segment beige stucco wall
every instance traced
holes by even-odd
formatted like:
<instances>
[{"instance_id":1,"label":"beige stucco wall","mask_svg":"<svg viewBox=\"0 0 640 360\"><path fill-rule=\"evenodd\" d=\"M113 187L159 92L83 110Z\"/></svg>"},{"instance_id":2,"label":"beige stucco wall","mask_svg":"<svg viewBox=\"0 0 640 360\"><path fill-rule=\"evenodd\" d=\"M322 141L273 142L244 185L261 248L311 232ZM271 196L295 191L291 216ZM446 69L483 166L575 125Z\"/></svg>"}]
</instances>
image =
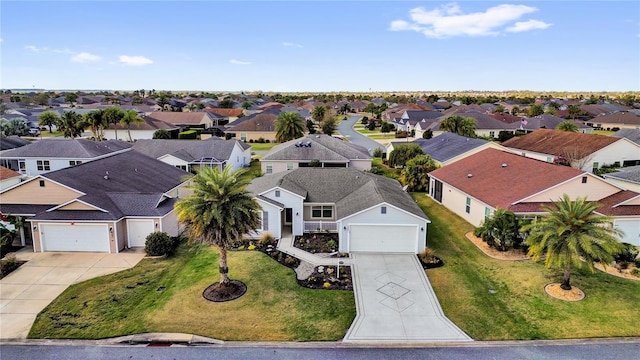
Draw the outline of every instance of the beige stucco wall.
<instances>
[{"instance_id":1,"label":"beige stucco wall","mask_svg":"<svg viewBox=\"0 0 640 360\"><path fill-rule=\"evenodd\" d=\"M62 207L58 208L60 210L96 210L96 208L90 206L84 203L78 201L74 201L74 202L68 204Z\"/></svg>"},{"instance_id":2,"label":"beige stucco wall","mask_svg":"<svg viewBox=\"0 0 640 360\"><path fill-rule=\"evenodd\" d=\"M524 202L544 202L555 201L561 198L564 194L568 194L572 199L587 196L587 200L595 201L611 195L620 191L620 189L592 175L583 175L587 177L587 183L582 183L582 176L580 176L554 188L549 189L523 201Z\"/></svg>"},{"instance_id":3,"label":"beige stucco wall","mask_svg":"<svg viewBox=\"0 0 640 360\"><path fill-rule=\"evenodd\" d=\"M354 159L356 160L351 160L348 165L350 168L354 168L360 170L370 170L371 168L371 164L372 160L370 159Z\"/></svg>"},{"instance_id":4,"label":"beige stucco wall","mask_svg":"<svg viewBox=\"0 0 640 360\"><path fill-rule=\"evenodd\" d=\"M249 140L257 140L260 138L262 138L271 142L275 142L276 137L276 133L274 132L247 131L233 131L236 135L235 139L237 140L241 140L242 138L242 134L246 134L246 142L249 142Z\"/></svg>"},{"instance_id":5,"label":"beige stucco wall","mask_svg":"<svg viewBox=\"0 0 640 360\"><path fill-rule=\"evenodd\" d=\"M26 182L1 194L0 197L3 203L10 204L32 204L37 205L60 204L79 197L81 194L68 188L64 187L44 178L35 178L34 180ZM39 185L41 180L44 181L45 187Z\"/></svg>"},{"instance_id":6,"label":"beige stucco wall","mask_svg":"<svg viewBox=\"0 0 640 360\"><path fill-rule=\"evenodd\" d=\"M640 184L626 181L612 178L608 177L606 177L606 181L613 184L625 189L640 193Z\"/></svg>"},{"instance_id":7,"label":"beige stucco wall","mask_svg":"<svg viewBox=\"0 0 640 360\"><path fill-rule=\"evenodd\" d=\"M126 244L126 235L127 237L126 228L126 222L124 219L114 224L114 229L116 233L115 234L119 251L125 248Z\"/></svg>"},{"instance_id":8,"label":"beige stucco wall","mask_svg":"<svg viewBox=\"0 0 640 360\"><path fill-rule=\"evenodd\" d=\"M336 209L334 204L322 204L306 203L304 204L303 213L303 220L306 221L324 221L331 222L335 221L336 217ZM330 218L313 218L311 208L314 206L331 206L333 211L332 212L332 217Z\"/></svg>"}]
</instances>

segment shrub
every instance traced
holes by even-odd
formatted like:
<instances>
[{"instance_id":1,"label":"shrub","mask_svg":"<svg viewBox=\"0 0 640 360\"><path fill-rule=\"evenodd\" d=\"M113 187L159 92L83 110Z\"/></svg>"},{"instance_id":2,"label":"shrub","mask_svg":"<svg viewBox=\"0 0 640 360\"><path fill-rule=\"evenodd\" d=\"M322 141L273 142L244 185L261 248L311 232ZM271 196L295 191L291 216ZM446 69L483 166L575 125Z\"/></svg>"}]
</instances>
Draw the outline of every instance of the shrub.
<instances>
[{"instance_id":1,"label":"shrub","mask_svg":"<svg viewBox=\"0 0 640 360\"><path fill-rule=\"evenodd\" d=\"M150 256L158 256L169 255L173 254L176 245L174 239L169 236L166 232L155 232L150 234L146 237L145 246L145 252Z\"/></svg>"},{"instance_id":2,"label":"shrub","mask_svg":"<svg viewBox=\"0 0 640 360\"><path fill-rule=\"evenodd\" d=\"M428 129L424 131L422 137L424 139L431 139L433 137L433 133L431 129Z\"/></svg>"},{"instance_id":3,"label":"shrub","mask_svg":"<svg viewBox=\"0 0 640 360\"><path fill-rule=\"evenodd\" d=\"M418 255L422 262L425 263L429 263L433 261L434 261L435 256L435 252L431 249L430 248L426 248Z\"/></svg>"},{"instance_id":4,"label":"shrub","mask_svg":"<svg viewBox=\"0 0 640 360\"><path fill-rule=\"evenodd\" d=\"M640 277L640 269L638 268L634 269L630 272L633 276Z\"/></svg>"},{"instance_id":5,"label":"shrub","mask_svg":"<svg viewBox=\"0 0 640 360\"><path fill-rule=\"evenodd\" d=\"M522 221L516 217L514 213L508 210L498 209L491 217L487 218L481 226L474 230L474 235L481 238L490 246L500 251L507 251L511 249L518 248L522 246L524 235L519 231L522 225Z\"/></svg>"},{"instance_id":6,"label":"shrub","mask_svg":"<svg viewBox=\"0 0 640 360\"><path fill-rule=\"evenodd\" d=\"M383 152L381 148L379 147L377 147L373 152L373 157L377 158L381 158L383 156Z\"/></svg>"},{"instance_id":7,"label":"shrub","mask_svg":"<svg viewBox=\"0 0 640 360\"><path fill-rule=\"evenodd\" d=\"M253 139L249 139L249 143L254 143L254 140Z\"/></svg>"},{"instance_id":8,"label":"shrub","mask_svg":"<svg viewBox=\"0 0 640 360\"><path fill-rule=\"evenodd\" d=\"M337 242L334 240L332 239L327 242L327 246L332 249L336 249L337 247Z\"/></svg>"},{"instance_id":9,"label":"shrub","mask_svg":"<svg viewBox=\"0 0 640 360\"><path fill-rule=\"evenodd\" d=\"M370 173L380 175L384 175L384 170L377 166L372 166L370 170L369 171Z\"/></svg>"},{"instance_id":10,"label":"shrub","mask_svg":"<svg viewBox=\"0 0 640 360\"><path fill-rule=\"evenodd\" d=\"M264 247L275 242L275 239L272 234L268 232L264 232L258 241L258 245L259 245L262 247Z\"/></svg>"},{"instance_id":11,"label":"shrub","mask_svg":"<svg viewBox=\"0 0 640 360\"><path fill-rule=\"evenodd\" d=\"M614 260L617 262L634 262L638 256L640 251L639 251L637 247L631 244L625 243L624 245L625 247L621 252L615 255L614 256Z\"/></svg>"},{"instance_id":12,"label":"shrub","mask_svg":"<svg viewBox=\"0 0 640 360\"><path fill-rule=\"evenodd\" d=\"M611 130L612 131L616 132L620 130L620 128L618 127L615 127L611 128Z\"/></svg>"},{"instance_id":13,"label":"shrub","mask_svg":"<svg viewBox=\"0 0 640 360\"><path fill-rule=\"evenodd\" d=\"M407 138L408 135L406 131L397 131L395 134L395 138Z\"/></svg>"},{"instance_id":14,"label":"shrub","mask_svg":"<svg viewBox=\"0 0 640 360\"><path fill-rule=\"evenodd\" d=\"M9 254L1 261L0 262L0 278L1 278L7 275L16 269L20 266L20 261L19 263L16 259L15 254Z\"/></svg>"},{"instance_id":15,"label":"shrub","mask_svg":"<svg viewBox=\"0 0 640 360\"><path fill-rule=\"evenodd\" d=\"M181 139L197 139L198 134L196 130L188 130L178 134L178 138Z\"/></svg>"}]
</instances>

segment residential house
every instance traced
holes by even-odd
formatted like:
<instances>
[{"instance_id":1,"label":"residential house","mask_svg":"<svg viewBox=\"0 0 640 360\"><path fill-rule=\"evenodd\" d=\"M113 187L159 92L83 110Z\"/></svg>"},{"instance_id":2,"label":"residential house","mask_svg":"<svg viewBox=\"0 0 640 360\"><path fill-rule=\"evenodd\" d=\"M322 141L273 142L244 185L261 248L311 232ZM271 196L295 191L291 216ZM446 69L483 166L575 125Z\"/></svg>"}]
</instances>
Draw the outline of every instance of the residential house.
<instances>
[{"instance_id":1,"label":"residential house","mask_svg":"<svg viewBox=\"0 0 640 360\"><path fill-rule=\"evenodd\" d=\"M36 176L15 186L1 191L0 211L4 214L26 217L35 252L60 251L75 251L116 253L126 248L144 246L146 237L156 231L162 231L174 236L180 233L174 206L179 194L185 194L184 179L186 172L130 149L124 152L112 154L97 160Z\"/></svg>"},{"instance_id":2,"label":"residential house","mask_svg":"<svg viewBox=\"0 0 640 360\"><path fill-rule=\"evenodd\" d=\"M475 226L479 226L499 208L513 211L518 216L531 218L545 214L543 205L549 205L566 194L572 198L583 197L601 204L599 213L614 216L613 225L626 231L621 241L640 245L640 194L625 190L604 180L596 175L566 166L556 165L511 153L493 149L487 149L431 172L430 177L430 197Z\"/></svg>"},{"instance_id":3,"label":"residential house","mask_svg":"<svg viewBox=\"0 0 640 360\"><path fill-rule=\"evenodd\" d=\"M615 137L625 138L635 143L640 145L640 129L632 129L624 128L626 129L621 129L615 132L615 133L611 135Z\"/></svg>"},{"instance_id":4,"label":"residential house","mask_svg":"<svg viewBox=\"0 0 640 360\"><path fill-rule=\"evenodd\" d=\"M197 127L206 129L211 128L214 124L214 119L206 112L154 112L148 115L150 117L181 128L182 129L191 128L195 128Z\"/></svg>"},{"instance_id":5,"label":"residential house","mask_svg":"<svg viewBox=\"0 0 640 360\"><path fill-rule=\"evenodd\" d=\"M276 141L275 123L280 113L280 109L270 109L247 116L237 120L234 123L227 125L227 133L235 134L235 137L240 140L247 142L262 139L272 142Z\"/></svg>"},{"instance_id":6,"label":"residential house","mask_svg":"<svg viewBox=\"0 0 640 360\"><path fill-rule=\"evenodd\" d=\"M98 142L85 139L69 139L51 138L35 141L25 146L0 152L0 165L4 166L21 174L31 176L38 175L95 160L116 153L125 151L132 146L130 143L114 140Z\"/></svg>"},{"instance_id":7,"label":"residential house","mask_svg":"<svg viewBox=\"0 0 640 360\"><path fill-rule=\"evenodd\" d=\"M614 112L603 115L596 116L592 119L584 121L585 125L593 126L593 127L607 130L616 128L621 129L640 129L640 116L630 112Z\"/></svg>"},{"instance_id":8,"label":"residential house","mask_svg":"<svg viewBox=\"0 0 640 360\"><path fill-rule=\"evenodd\" d=\"M609 136L545 129L539 129L529 134L507 140L502 145L524 156L552 163L565 163L582 170L591 172L605 165L631 166L640 164L640 145L626 139Z\"/></svg>"},{"instance_id":9,"label":"residential house","mask_svg":"<svg viewBox=\"0 0 640 360\"><path fill-rule=\"evenodd\" d=\"M602 175L607 181L625 189L634 191L640 193L640 165L635 166L631 166L619 169L615 172L604 174Z\"/></svg>"},{"instance_id":10,"label":"residential house","mask_svg":"<svg viewBox=\"0 0 640 360\"><path fill-rule=\"evenodd\" d=\"M4 137L0 137L0 151L18 148L26 145L31 144L31 141L24 139L14 135L15 136Z\"/></svg>"},{"instance_id":11,"label":"residential house","mask_svg":"<svg viewBox=\"0 0 640 360\"><path fill-rule=\"evenodd\" d=\"M317 166L324 168L334 167L353 168L361 170L370 170L372 159L367 149L361 146L351 143L326 135L315 134L286 142L275 146L266 154L260 159L262 172L268 174L312 166L314 162L318 162Z\"/></svg>"},{"instance_id":12,"label":"residential house","mask_svg":"<svg viewBox=\"0 0 640 360\"><path fill-rule=\"evenodd\" d=\"M134 143L132 148L137 151L153 158L181 169L193 173L201 166L212 166L221 169L228 165L232 166L234 171L250 165L251 157L251 152L250 148L246 143L235 140L225 140L213 138L205 140L162 140L158 139L148 140L139 140Z\"/></svg>"},{"instance_id":13,"label":"residential house","mask_svg":"<svg viewBox=\"0 0 640 360\"><path fill-rule=\"evenodd\" d=\"M391 123L393 124L397 131L405 131L409 132L415 129L417 124L420 122L425 122L441 117L442 115L439 111L411 110L405 110L400 117L391 119Z\"/></svg>"},{"instance_id":14,"label":"residential house","mask_svg":"<svg viewBox=\"0 0 640 360\"><path fill-rule=\"evenodd\" d=\"M425 139L419 138L409 143L419 144L424 154L429 155L440 166L444 166L474 154L488 148L492 148L500 150L509 151L498 143L476 138L470 138L447 132L443 133L430 139ZM387 149L387 159L389 159L391 153L395 147L401 144L406 144L406 142L391 142Z\"/></svg>"},{"instance_id":15,"label":"residential house","mask_svg":"<svg viewBox=\"0 0 640 360\"><path fill-rule=\"evenodd\" d=\"M544 114L538 116L521 119L520 123L515 122L508 125L507 128L513 132L519 130L528 133L540 129L554 129L561 123L567 121L574 123L577 127L579 133L593 133L593 127L586 125L579 121L565 119L549 114Z\"/></svg>"},{"instance_id":16,"label":"residential house","mask_svg":"<svg viewBox=\"0 0 640 360\"><path fill-rule=\"evenodd\" d=\"M0 191L13 186L21 182L21 174L17 172L2 166L0 166Z\"/></svg>"},{"instance_id":17,"label":"residential house","mask_svg":"<svg viewBox=\"0 0 640 360\"><path fill-rule=\"evenodd\" d=\"M329 231L339 234L339 252L416 253L421 252L426 246L427 226L430 221L409 194L403 191L400 183L392 179L351 168L299 168L295 170L281 172L256 178L247 188L255 197L262 208L262 226L257 233L251 236L259 237L267 231L278 239L284 234L301 235L306 232Z\"/></svg>"},{"instance_id":18,"label":"residential house","mask_svg":"<svg viewBox=\"0 0 640 360\"><path fill-rule=\"evenodd\" d=\"M109 127L103 130L104 138L110 140L129 140L129 132L133 141L144 139L153 139L154 133L158 130L167 130L172 138L177 138L180 130L180 126L173 124L148 116L141 116L141 119L145 122L135 125L131 125L129 129L121 124L109 124Z\"/></svg>"},{"instance_id":19,"label":"residential house","mask_svg":"<svg viewBox=\"0 0 640 360\"><path fill-rule=\"evenodd\" d=\"M240 108L235 108L231 109L225 108L204 108L203 111L215 114L225 119L230 123L242 117L244 113L244 109Z\"/></svg>"}]
</instances>

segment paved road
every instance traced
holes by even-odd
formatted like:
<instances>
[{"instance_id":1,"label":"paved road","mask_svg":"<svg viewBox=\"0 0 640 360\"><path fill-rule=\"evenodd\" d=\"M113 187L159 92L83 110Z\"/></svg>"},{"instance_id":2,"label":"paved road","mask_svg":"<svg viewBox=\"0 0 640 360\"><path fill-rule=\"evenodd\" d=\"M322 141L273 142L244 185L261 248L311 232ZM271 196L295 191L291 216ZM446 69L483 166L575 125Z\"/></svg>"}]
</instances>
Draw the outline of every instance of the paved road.
<instances>
[{"instance_id":1,"label":"paved road","mask_svg":"<svg viewBox=\"0 0 640 360\"><path fill-rule=\"evenodd\" d=\"M1 350L1 359L41 359L56 360L79 359L87 360L94 359L152 359L156 360L169 359L258 359L262 360L299 359L317 359L321 360L342 359L404 359L408 360L417 359L496 360L545 359L563 360L576 359L598 359L635 360L640 352L640 338L633 341L617 341L580 344L573 343L562 345L551 343L532 343L528 342L523 345L501 344L495 345L484 343L478 346L394 348L390 347L346 347L337 343L323 344L319 346L304 343L291 345L266 344L229 346L203 347L155 347L133 346L91 346L43 345L19 345L3 344Z\"/></svg>"},{"instance_id":2,"label":"paved road","mask_svg":"<svg viewBox=\"0 0 640 360\"><path fill-rule=\"evenodd\" d=\"M338 126L337 131L344 136L349 138L351 142L364 147L368 149L370 154L372 154L375 148L380 147L384 152L387 149L382 145L374 140L372 140L354 130L353 129L353 125L363 117L363 115L353 115L355 116L350 116L347 120L343 120Z\"/></svg>"}]
</instances>

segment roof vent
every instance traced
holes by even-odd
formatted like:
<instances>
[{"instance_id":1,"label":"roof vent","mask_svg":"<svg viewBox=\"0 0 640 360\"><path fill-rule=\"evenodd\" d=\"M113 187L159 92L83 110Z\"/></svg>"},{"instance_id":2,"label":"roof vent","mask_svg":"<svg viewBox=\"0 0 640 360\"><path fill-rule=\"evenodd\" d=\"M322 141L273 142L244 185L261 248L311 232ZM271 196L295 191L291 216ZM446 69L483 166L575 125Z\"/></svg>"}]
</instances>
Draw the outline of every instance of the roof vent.
<instances>
[{"instance_id":1,"label":"roof vent","mask_svg":"<svg viewBox=\"0 0 640 360\"><path fill-rule=\"evenodd\" d=\"M305 145L307 147L311 147L311 141L307 141Z\"/></svg>"},{"instance_id":2,"label":"roof vent","mask_svg":"<svg viewBox=\"0 0 640 360\"><path fill-rule=\"evenodd\" d=\"M320 138L320 135L316 135L316 138Z\"/></svg>"},{"instance_id":3,"label":"roof vent","mask_svg":"<svg viewBox=\"0 0 640 360\"><path fill-rule=\"evenodd\" d=\"M502 163L501 167L502 165L502 168L505 168L509 165L506 163Z\"/></svg>"},{"instance_id":4,"label":"roof vent","mask_svg":"<svg viewBox=\"0 0 640 360\"><path fill-rule=\"evenodd\" d=\"M473 176L472 172L471 174L470 172L467 176L468 178L472 178Z\"/></svg>"},{"instance_id":5,"label":"roof vent","mask_svg":"<svg viewBox=\"0 0 640 360\"><path fill-rule=\"evenodd\" d=\"M107 170L103 178L106 180L110 179L109 178L109 173Z\"/></svg>"}]
</instances>

